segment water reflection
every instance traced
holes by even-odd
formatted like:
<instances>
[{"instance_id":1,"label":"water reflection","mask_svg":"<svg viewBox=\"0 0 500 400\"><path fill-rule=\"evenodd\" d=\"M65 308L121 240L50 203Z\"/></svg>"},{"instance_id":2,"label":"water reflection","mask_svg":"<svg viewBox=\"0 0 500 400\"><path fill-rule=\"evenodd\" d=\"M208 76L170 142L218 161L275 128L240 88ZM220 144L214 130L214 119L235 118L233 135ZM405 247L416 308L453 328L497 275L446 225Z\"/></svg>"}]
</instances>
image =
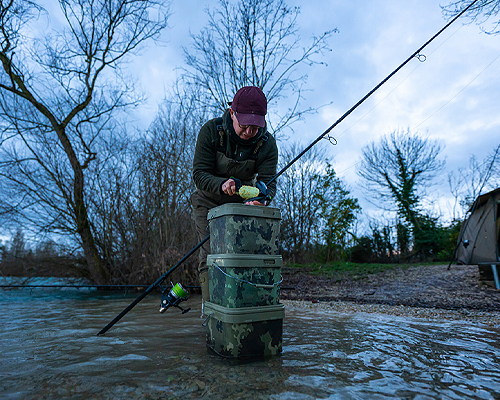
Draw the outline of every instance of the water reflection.
<instances>
[{"instance_id":1,"label":"water reflection","mask_svg":"<svg viewBox=\"0 0 500 400\"><path fill-rule=\"evenodd\" d=\"M0 365L0 397L5 398L182 398L290 399L399 398L497 398L500 385L498 329L456 322L430 323L408 318L361 314L319 313L289 310L285 319L283 354L272 359L234 366L206 352L199 297L195 296L185 304L193 310L184 316L174 308L163 314L158 313L160 295L152 293L103 336L97 337L96 333L133 300L135 295L111 295L85 290L64 292L41 289L0 291L0 346L3 356Z\"/></svg>"}]
</instances>

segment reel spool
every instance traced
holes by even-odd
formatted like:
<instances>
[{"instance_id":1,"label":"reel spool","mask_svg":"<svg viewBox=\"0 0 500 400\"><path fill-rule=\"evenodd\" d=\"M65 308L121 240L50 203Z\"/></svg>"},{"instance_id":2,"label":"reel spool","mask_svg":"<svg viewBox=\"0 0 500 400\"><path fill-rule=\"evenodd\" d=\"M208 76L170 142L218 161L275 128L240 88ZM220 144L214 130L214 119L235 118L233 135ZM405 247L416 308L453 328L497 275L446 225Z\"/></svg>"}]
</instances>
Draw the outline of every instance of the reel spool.
<instances>
[{"instance_id":1,"label":"reel spool","mask_svg":"<svg viewBox=\"0 0 500 400\"><path fill-rule=\"evenodd\" d=\"M159 311L160 313L164 313L167 309L173 306L180 309L183 314L187 313L191 308L184 309L179 306L179 303L188 299L188 293L179 282L175 285L172 284L172 287L168 292L166 287L163 291L162 289L161 301L161 305Z\"/></svg>"}]
</instances>

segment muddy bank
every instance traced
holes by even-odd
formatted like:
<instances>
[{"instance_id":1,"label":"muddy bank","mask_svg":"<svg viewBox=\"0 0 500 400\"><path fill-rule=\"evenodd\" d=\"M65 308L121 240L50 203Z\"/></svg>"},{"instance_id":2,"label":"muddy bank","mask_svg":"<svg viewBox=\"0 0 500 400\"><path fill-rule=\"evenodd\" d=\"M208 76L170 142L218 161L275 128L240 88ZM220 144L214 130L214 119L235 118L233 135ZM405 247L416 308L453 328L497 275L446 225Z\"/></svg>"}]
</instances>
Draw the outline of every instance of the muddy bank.
<instances>
[{"instance_id":1,"label":"muddy bank","mask_svg":"<svg viewBox=\"0 0 500 400\"><path fill-rule=\"evenodd\" d=\"M282 287L292 287L296 290L283 290L280 299L325 303L344 302L365 305L369 304L374 305L402 306L426 309L457 310L466 310L486 312L500 312L500 291L481 283L477 266L452 265L449 271L447 265L435 265L433 266L413 266L406 269L398 268L367 276L344 277L340 276L333 279L311 276L294 268L283 268L283 278Z\"/></svg>"}]
</instances>

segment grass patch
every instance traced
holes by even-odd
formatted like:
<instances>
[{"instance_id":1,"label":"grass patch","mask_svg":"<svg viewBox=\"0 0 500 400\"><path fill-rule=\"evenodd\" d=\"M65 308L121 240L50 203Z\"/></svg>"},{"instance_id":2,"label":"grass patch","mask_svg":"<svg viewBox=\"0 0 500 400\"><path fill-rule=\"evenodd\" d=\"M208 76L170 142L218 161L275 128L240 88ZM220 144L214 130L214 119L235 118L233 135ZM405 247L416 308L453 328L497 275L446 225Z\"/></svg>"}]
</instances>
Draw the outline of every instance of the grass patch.
<instances>
[{"instance_id":1,"label":"grass patch","mask_svg":"<svg viewBox=\"0 0 500 400\"><path fill-rule=\"evenodd\" d=\"M362 263L344 262L333 262L331 263L319 263L297 264L289 264L288 268L296 269L313 276L321 276L329 278L352 277L361 277L380 273L388 270L401 269L406 269L412 266L436 265L436 263L403 264Z\"/></svg>"}]
</instances>

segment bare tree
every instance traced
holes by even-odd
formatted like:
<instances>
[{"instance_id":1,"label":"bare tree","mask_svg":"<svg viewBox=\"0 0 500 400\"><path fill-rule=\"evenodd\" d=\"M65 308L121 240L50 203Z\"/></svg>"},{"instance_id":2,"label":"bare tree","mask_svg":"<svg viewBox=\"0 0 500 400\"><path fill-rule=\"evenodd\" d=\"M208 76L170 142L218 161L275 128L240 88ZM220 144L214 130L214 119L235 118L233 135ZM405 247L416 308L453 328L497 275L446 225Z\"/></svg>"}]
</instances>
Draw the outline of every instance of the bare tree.
<instances>
[{"instance_id":1,"label":"bare tree","mask_svg":"<svg viewBox=\"0 0 500 400\"><path fill-rule=\"evenodd\" d=\"M155 266L156 272L163 273L169 268L186 252L196 244L195 232L191 214L190 196L194 188L192 181L192 165L198 128L205 122L207 116L192 104L199 98L195 93L177 92L164 101L146 136L140 141L137 151L137 173L139 190L136 216L146 222L143 231L137 233L136 239L141 239L136 247L141 248L147 265ZM197 276L194 264L186 263L180 273L183 282L194 284Z\"/></svg>"},{"instance_id":2,"label":"bare tree","mask_svg":"<svg viewBox=\"0 0 500 400\"><path fill-rule=\"evenodd\" d=\"M276 196L274 200L275 206L281 209L283 216L281 227L281 241L285 255L295 262L300 262L312 249L314 243L318 241L320 234L321 221L318 217L321 211L321 204L316 196L320 190L320 177L319 170L325 160L324 153L314 147L282 174ZM281 150L280 164L285 165L294 158L299 151L299 146L295 143L288 148Z\"/></svg>"},{"instance_id":3,"label":"bare tree","mask_svg":"<svg viewBox=\"0 0 500 400\"><path fill-rule=\"evenodd\" d=\"M95 244L85 191L85 171L98 156L97 140L106 128L112 115L121 109L138 103L141 99L134 94L133 81L123 75L120 67L128 55L135 53L146 40L156 38L167 25L168 11L161 0L59 0L65 26L58 31L48 33L44 39L32 39L25 34L45 11L36 2L24 0L2 1L0 8L0 61L2 65L0 80L1 143L3 152L1 162L2 179L9 180L16 205L14 212L25 217L27 210L36 210L36 214L47 213L50 220L45 228L69 230L77 236L81 244L91 276L97 282L107 281L110 275Z\"/></svg>"},{"instance_id":4,"label":"bare tree","mask_svg":"<svg viewBox=\"0 0 500 400\"><path fill-rule=\"evenodd\" d=\"M288 124L301 118L304 113L313 111L309 108L301 109L302 87L308 75L299 72L299 66L306 65L321 64L314 57L328 50L327 40L336 30L330 30L312 39L310 46L302 46L297 21L300 11L299 7L290 7L282 0L219 0L218 8L206 10L209 21L199 34L193 35L193 50L184 49L187 67L184 78L189 83L200 87L206 95L200 100L213 105L214 113L225 110L233 94L243 86L251 85L260 87L266 95L270 104L285 96L293 100L293 105L284 114L279 116L276 107L268 120L270 128L275 134ZM277 122L273 121L273 116L277 116Z\"/></svg>"},{"instance_id":5,"label":"bare tree","mask_svg":"<svg viewBox=\"0 0 500 400\"><path fill-rule=\"evenodd\" d=\"M115 273L115 280L124 283L142 283L155 279L173 265L184 254L196 244L189 200L193 187L191 180L191 168L198 127L206 120L206 116L192 105L198 97L196 93L177 91L165 99L149 129L134 141L115 138L109 145L110 160L103 164L98 159L88 168L92 170L89 176L98 178L90 182L89 201L96 233L96 243ZM195 283L194 265L188 262L175 272L185 284Z\"/></svg>"},{"instance_id":6,"label":"bare tree","mask_svg":"<svg viewBox=\"0 0 500 400\"><path fill-rule=\"evenodd\" d=\"M489 28L485 28L484 25L489 19L498 15L500 11L500 0L479 0L466 12L465 16L469 18L471 22L476 22L478 25L482 25L482 29L489 34L496 34L500 33L500 20L492 21L492 26ZM465 8L471 4L472 0L457 0L459 1L454 1L445 6L441 6L445 17L450 19L459 13Z\"/></svg>"},{"instance_id":7,"label":"bare tree","mask_svg":"<svg viewBox=\"0 0 500 400\"><path fill-rule=\"evenodd\" d=\"M349 197L349 193L335 173L323 151L317 148L313 148L282 174L274 202L275 206L282 210L283 216L281 227L281 239L284 255L295 262L303 261L320 247L325 247L326 259L330 260L343 251L346 243L346 237L356 218L356 214L360 209L356 199ZM283 166L288 164L299 152L299 146L295 143L283 150L279 161Z\"/></svg>"},{"instance_id":8,"label":"bare tree","mask_svg":"<svg viewBox=\"0 0 500 400\"><path fill-rule=\"evenodd\" d=\"M363 148L361 162L357 173L363 180L363 186L368 195L367 199L375 205L381 207L388 204L390 209L396 208L401 217L414 225L421 199L430 183L442 169L445 162L438 159L442 147L437 142L417 135L411 135L409 129L405 131L396 131L382 138L378 143L373 142ZM386 202L380 202L381 198Z\"/></svg>"},{"instance_id":9,"label":"bare tree","mask_svg":"<svg viewBox=\"0 0 500 400\"><path fill-rule=\"evenodd\" d=\"M432 181L444 166L444 161L440 161L438 157L442 148L437 142L417 135L411 135L408 130L404 132L393 132L389 135L382 138L379 143L373 142L363 148L361 164L357 172L363 180L362 185L368 194L367 199L380 207L384 207L383 203L389 206L393 205L389 209L397 210L400 218L398 229L398 240L402 249L406 248L407 228L412 230L412 253L424 259L434 256L439 249L441 242L442 232L437 219L421 208L421 203L426 193L426 189L432 185Z\"/></svg>"},{"instance_id":10,"label":"bare tree","mask_svg":"<svg viewBox=\"0 0 500 400\"><path fill-rule=\"evenodd\" d=\"M500 144L498 147L488 154L484 160L478 161L477 157L473 154L469 159L468 168L459 168L458 171L453 171L448 174L448 181L451 193L455 199L453 211L454 219L461 219L467 213L477 197L487 191L497 188L500 184ZM457 215L457 202L461 207L462 215Z\"/></svg>"}]
</instances>

